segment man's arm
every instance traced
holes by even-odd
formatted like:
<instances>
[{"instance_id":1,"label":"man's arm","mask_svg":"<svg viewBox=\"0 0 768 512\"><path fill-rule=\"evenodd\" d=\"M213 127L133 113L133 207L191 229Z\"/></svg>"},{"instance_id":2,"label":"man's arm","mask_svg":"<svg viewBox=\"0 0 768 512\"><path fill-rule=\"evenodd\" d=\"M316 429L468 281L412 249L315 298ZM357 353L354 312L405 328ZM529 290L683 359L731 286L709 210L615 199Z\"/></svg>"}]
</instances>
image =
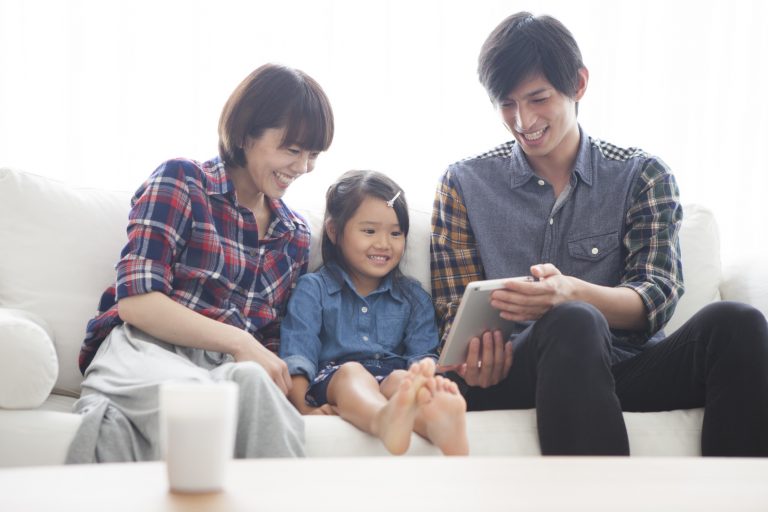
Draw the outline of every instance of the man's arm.
<instances>
[{"instance_id":1,"label":"man's arm","mask_svg":"<svg viewBox=\"0 0 768 512\"><path fill-rule=\"evenodd\" d=\"M640 296L645 306L647 321L647 334L652 335L663 327L671 317L684 290L679 235L683 214L679 199L679 191L674 177L663 162L655 158L648 158L631 192L634 200L627 213L626 223L628 227L623 241L628 253L620 287L630 288Z\"/></svg>"},{"instance_id":2,"label":"man's arm","mask_svg":"<svg viewBox=\"0 0 768 512\"><path fill-rule=\"evenodd\" d=\"M468 282L483 279L484 273L476 243L468 218L466 208L454 183L449 170L443 175L437 189L433 206L431 244L430 249L432 298L435 308L442 346L446 338L465 288Z\"/></svg>"},{"instance_id":3,"label":"man's arm","mask_svg":"<svg viewBox=\"0 0 768 512\"><path fill-rule=\"evenodd\" d=\"M474 236L468 218L466 208L448 170L442 178L438 186L434 203L432 220L431 257L432 296L435 307L442 346L450 328L460 301L468 282L484 279L484 272ZM502 339L500 333L486 333L482 340L478 338L471 340L466 363L454 369L469 385L487 387L498 383L509 373L512 362L512 343Z\"/></svg>"},{"instance_id":4,"label":"man's arm","mask_svg":"<svg viewBox=\"0 0 768 512\"><path fill-rule=\"evenodd\" d=\"M534 321L538 319L553 307L564 302L573 301L583 301L591 304L601 311L612 328L631 330L645 330L647 326L647 314L645 305L639 294L629 288L600 286L569 276L562 275L552 263L531 266L531 275L539 280L532 282L511 281L505 284L506 288L493 292L491 305L499 310L503 318L519 322Z\"/></svg>"}]
</instances>

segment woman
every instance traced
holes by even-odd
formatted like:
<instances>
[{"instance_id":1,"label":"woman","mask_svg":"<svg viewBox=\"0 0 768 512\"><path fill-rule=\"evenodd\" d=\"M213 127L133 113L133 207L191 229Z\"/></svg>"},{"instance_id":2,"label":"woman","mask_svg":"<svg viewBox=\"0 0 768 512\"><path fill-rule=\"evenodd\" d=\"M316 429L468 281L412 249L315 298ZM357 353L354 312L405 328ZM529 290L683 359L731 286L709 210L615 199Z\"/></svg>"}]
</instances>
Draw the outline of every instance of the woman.
<instances>
[{"instance_id":1,"label":"woman","mask_svg":"<svg viewBox=\"0 0 768 512\"><path fill-rule=\"evenodd\" d=\"M68 455L68 463L158 459L158 385L165 380L207 381L234 380L240 385L240 399L235 457L303 456L303 421L286 398L292 382L285 363L275 354L279 345L279 323L290 291L307 267L310 235L307 223L280 200L292 181L313 169L317 155L329 147L334 133L333 114L324 91L312 78L297 70L269 64L256 69L235 89L224 107L219 124L219 157L203 163L181 159L164 162L135 194L129 218L128 241L117 264L117 282L102 295L97 316L89 324L78 362L84 375L81 397L74 409L85 416Z\"/></svg>"}]
</instances>

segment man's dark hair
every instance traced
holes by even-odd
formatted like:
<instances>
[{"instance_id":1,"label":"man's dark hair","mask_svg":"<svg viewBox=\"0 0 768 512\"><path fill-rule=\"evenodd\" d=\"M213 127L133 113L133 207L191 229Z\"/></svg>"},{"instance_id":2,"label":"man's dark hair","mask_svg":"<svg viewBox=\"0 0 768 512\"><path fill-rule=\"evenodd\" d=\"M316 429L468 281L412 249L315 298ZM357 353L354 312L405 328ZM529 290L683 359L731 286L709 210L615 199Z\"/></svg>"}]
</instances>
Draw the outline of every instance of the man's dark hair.
<instances>
[{"instance_id":1,"label":"man's dark hair","mask_svg":"<svg viewBox=\"0 0 768 512\"><path fill-rule=\"evenodd\" d=\"M573 99L578 89L579 79L579 70L584 67L580 50L571 32L558 20L549 16L535 16L528 12L520 12L508 17L495 28L483 44L478 60L478 73L480 81L493 101L498 104L524 80L540 72L559 92Z\"/></svg>"}]
</instances>

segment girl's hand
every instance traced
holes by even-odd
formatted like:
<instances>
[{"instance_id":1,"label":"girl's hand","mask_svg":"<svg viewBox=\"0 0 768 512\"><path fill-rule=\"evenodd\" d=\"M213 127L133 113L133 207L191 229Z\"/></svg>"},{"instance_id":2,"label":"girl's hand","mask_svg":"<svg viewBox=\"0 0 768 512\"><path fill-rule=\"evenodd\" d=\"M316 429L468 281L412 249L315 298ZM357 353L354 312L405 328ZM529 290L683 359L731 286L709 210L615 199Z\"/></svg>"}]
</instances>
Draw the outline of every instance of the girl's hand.
<instances>
[{"instance_id":1,"label":"girl's hand","mask_svg":"<svg viewBox=\"0 0 768 512\"><path fill-rule=\"evenodd\" d=\"M244 335L236 350L232 354L236 362L247 361L254 361L263 367L273 381L283 393L287 395L292 386L292 381L288 369L287 364L278 356L266 348L254 337L245 331L241 331Z\"/></svg>"}]
</instances>

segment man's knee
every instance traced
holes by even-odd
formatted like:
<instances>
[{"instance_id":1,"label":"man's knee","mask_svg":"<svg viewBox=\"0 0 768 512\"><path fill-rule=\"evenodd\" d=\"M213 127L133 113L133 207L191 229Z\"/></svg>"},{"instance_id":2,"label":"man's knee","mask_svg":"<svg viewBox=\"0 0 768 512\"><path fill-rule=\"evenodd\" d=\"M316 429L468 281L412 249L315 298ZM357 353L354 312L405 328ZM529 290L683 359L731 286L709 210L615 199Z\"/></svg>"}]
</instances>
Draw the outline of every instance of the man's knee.
<instances>
[{"instance_id":1,"label":"man's knee","mask_svg":"<svg viewBox=\"0 0 768 512\"><path fill-rule=\"evenodd\" d=\"M714 345L710 348L717 353L727 353L741 361L760 360L764 364L768 364L768 327L765 316L757 309L747 304L727 301L719 301L711 304L702 309L701 313L707 317L710 331L715 333L710 342Z\"/></svg>"},{"instance_id":2,"label":"man's knee","mask_svg":"<svg viewBox=\"0 0 768 512\"><path fill-rule=\"evenodd\" d=\"M604 354L610 350L611 338L610 331L605 317L597 308L585 302L572 301L555 306L538 321L534 327L534 336L538 339L540 348L545 348L559 352L565 357L577 357L590 354Z\"/></svg>"}]
</instances>

